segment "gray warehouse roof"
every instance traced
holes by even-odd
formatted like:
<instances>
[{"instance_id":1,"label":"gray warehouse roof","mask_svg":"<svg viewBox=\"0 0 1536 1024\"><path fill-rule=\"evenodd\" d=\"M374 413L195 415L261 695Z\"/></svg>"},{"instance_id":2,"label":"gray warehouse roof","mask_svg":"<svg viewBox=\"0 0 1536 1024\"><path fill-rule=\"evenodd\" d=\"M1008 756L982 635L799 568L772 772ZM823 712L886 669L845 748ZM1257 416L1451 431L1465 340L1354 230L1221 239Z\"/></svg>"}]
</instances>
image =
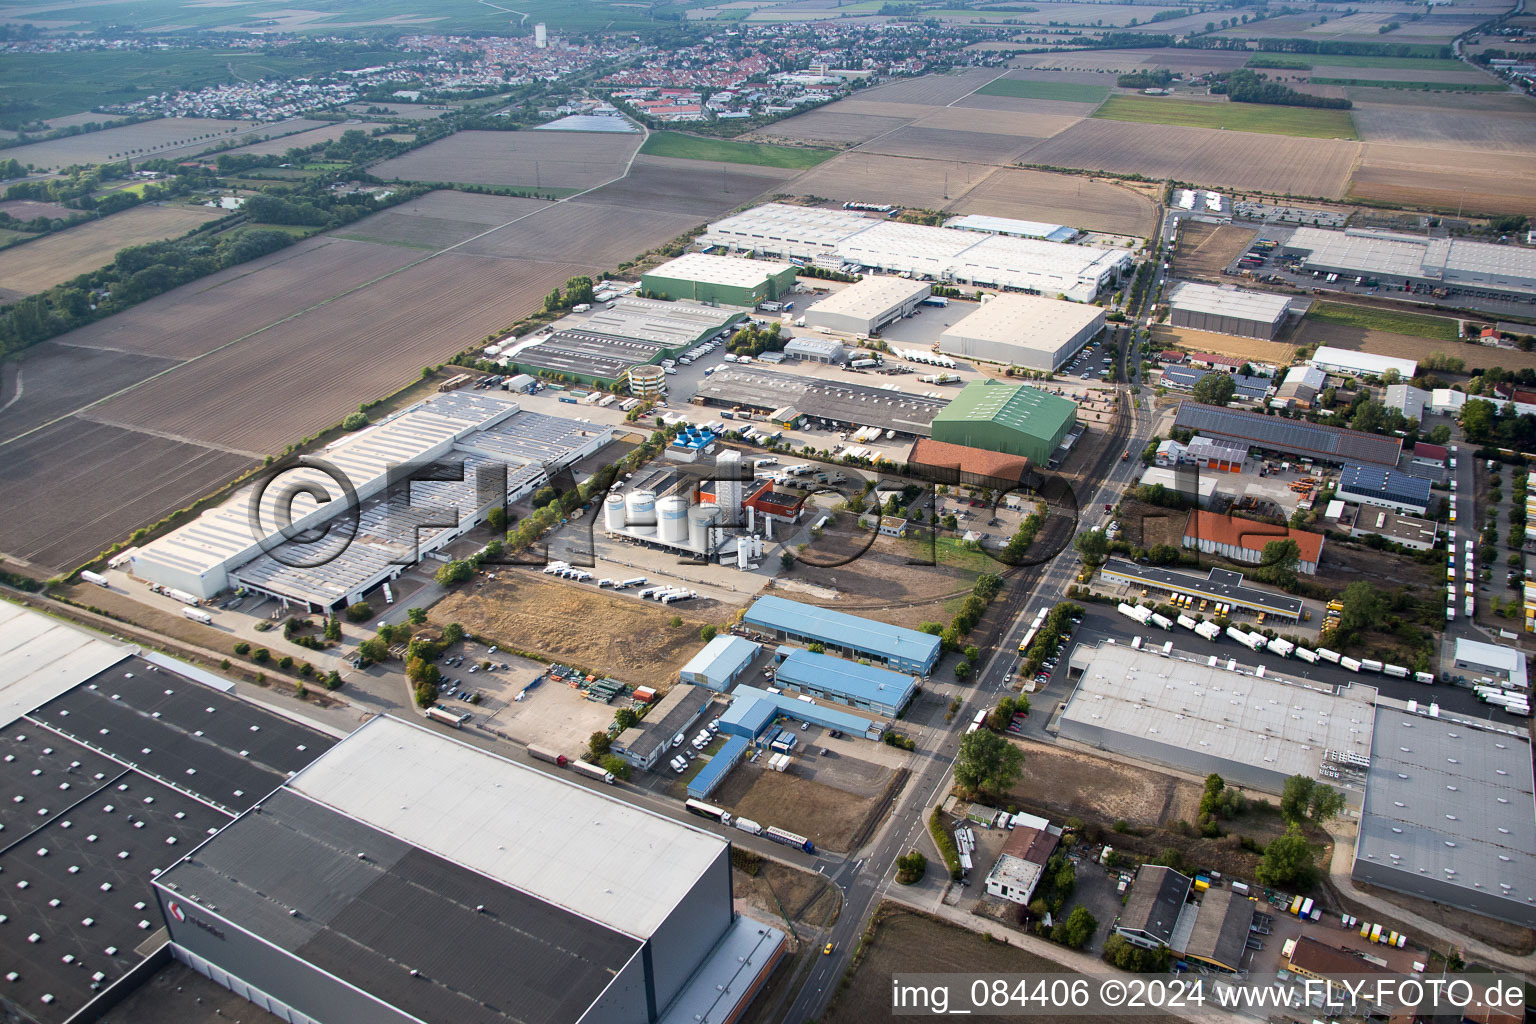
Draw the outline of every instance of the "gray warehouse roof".
<instances>
[{"instance_id":1,"label":"gray warehouse roof","mask_svg":"<svg viewBox=\"0 0 1536 1024\"><path fill-rule=\"evenodd\" d=\"M930 283L904 278L894 275L866 275L858 283L834 292L810 306L806 313L831 314L860 318L877 319L915 298L929 294L932 288Z\"/></svg>"},{"instance_id":2,"label":"gray warehouse roof","mask_svg":"<svg viewBox=\"0 0 1536 1024\"><path fill-rule=\"evenodd\" d=\"M579 329L615 337L655 342L669 349L686 347L742 318L742 314L699 304L630 298L616 300L612 308L598 308L579 322Z\"/></svg>"},{"instance_id":3,"label":"gray warehouse roof","mask_svg":"<svg viewBox=\"0 0 1536 1024\"><path fill-rule=\"evenodd\" d=\"M1182 281L1169 293L1168 302L1171 307L1205 314L1231 317L1273 324L1284 318L1289 308L1289 299L1282 295Z\"/></svg>"},{"instance_id":4,"label":"gray warehouse roof","mask_svg":"<svg viewBox=\"0 0 1536 1024\"><path fill-rule=\"evenodd\" d=\"M1531 744L1526 737L1383 706L1378 708L1356 857L1379 866L1392 866L1408 875L1419 875L1512 901L1527 915L1536 904L1536 789L1533 785Z\"/></svg>"},{"instance_id":5,"label":"gray warehouse roof","mask_svg":"<svg viewBox=\"0 0 1536 1024\"><path fill-rule=\"evenodd\" d=\"M1144 865L1138 870L1134 886L1117 923L1119 927L1135 931L1144 931L1166 943L1170 941L1192 883L1190 878L1169 867L1157 865Z\"/></svg>"},{"instance_id":6,"label":"gray warehouse roof","mask_svg":"<svg viewBox=\"0 0 1536 1024\"><path fill-rule=\"evenodd\" d=\"M1335 462L1366 462L1390 466L1396 466L1402 447L1401 439L1262 414L1239 411L1201 403L1186 401L1178 407L1175 426L1204 434L1226 436L1275 450L1316 457Z\"/></svg>"},{"instance_id":7,"label":"gray warehouse roof","mask_svg":"<svg viewBox=\"0 0 1536 1024\"><path fill-rule=\"evenodd\" d=\"M743 405L766 411L790 406L806 416L887 429L914 436L930 436L933 417L947 404L947 400L832 380L824 380L758 369L728 366L701 381L695 395L722 405Z\"/></svg>"},{"instance_id":8,"label":"gray warehouse roof","mask_svg":"<svg viewBox=\"0 0 1536 1024\"><path fill-rule=\"evenodd\" d=\"M1017 293L1001 293L981 305L961 320L943 332L943 337L972 338L1053 352L1067 339L1103 320L1105 314L1103 308L1082 303Z\"/></svg>"},{"instance_id":9,"label":"gray warehouse roof","mask_svg":"<svg viewBox=\"0 0 1536 1024\"><path fill-rule=\"evenodd\" d=\"M527 366L559 372L582 374L615 381L632 365L648 363L655 359L668 347L661 342L622 338L583 329L562 329L543 340L518 350L507 357L519 366Z\"/></svg>"}]
</instances>

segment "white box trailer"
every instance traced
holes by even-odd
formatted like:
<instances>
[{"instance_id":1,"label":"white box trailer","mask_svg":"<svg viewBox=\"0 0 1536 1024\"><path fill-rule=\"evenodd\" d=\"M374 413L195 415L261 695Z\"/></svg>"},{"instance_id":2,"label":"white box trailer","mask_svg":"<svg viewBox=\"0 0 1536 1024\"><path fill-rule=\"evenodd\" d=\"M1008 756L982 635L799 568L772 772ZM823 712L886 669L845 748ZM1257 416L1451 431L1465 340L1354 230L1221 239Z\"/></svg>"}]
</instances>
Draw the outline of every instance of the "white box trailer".
<instances>
[{"instance_id":1,"label":"white box trailer","mask_svg":"<svg viewBox=\"0 0 1536 1024\"><path fill-rule=\"evenodd\" d=\"M1339 664L1344 668L1352 672L1359 673L1361 669L1361 662L1352 658L1346 657L1341 657Z\"/></svg>"},{"instance_id":2,"label":"white box trailer","mask_svg":"<svg viewBox=\"0 0 1536 1024\"><path fill-rule=\"evenodd\" d=\"M212 623L212 617L207 613L191 607L182 609L182 615L186 618L206 625Z\"/></svg>"},{"instance_id":3,"label":"white box trailer","mask_svg":"<svg viewBox=\"0 0 1536 1024\"><path fill-rule=\"evenodd\" d=\"M1122 602L1117 605L1117 611L1140 624L1146 624L1152 616L1152 611L1138 605L1132 605Z\"/></svg>"},{"instance_id":4,"label":"white box trailer","mask_svg":"<svg viewBox=\"0 0 1536 1024\"><path fill-rule=\"evenodd\" d=\"M103 588L109 588L109 582L106 577L92 571L85 570L80 573L82 580L93 584Z\"/></svg>"},{"instance_id":5,"label":"white box trailer","mask_svg":"<svg viewBox=\"0 0 1536 1024\"><path fill-rule=\"evenodd\" d=\"M1389 664L1384 664L1382 670L1386 675L1398 678L1407 678L1409 674L1408 668L1401 666Z\"/></svg>"},{"instance_id":6,"label":"white box trailer","mask_svg":"<svg viewBox=\"0 0 1536 1024\"><path fill-rule=\"evenodd\" d=\"M1177 624L1182 627L1191 631L1196 630L1198 624L1196 620L1189 616L1181 613L1176 620Z\"/></svg>"},{"instance_id":7,"label":"white box trailer","mask_svg":"<svg viewBox=\"0 0 1536 1024\"><path fill-rule=\"evenodd\" d=\"M1335 664L1341 663L1341 655L1338 653L1326 648L1319 647L1316 652L1317 657L1323 661Z\"/></svg>"},{"instance_id":8,"label":"white box trailer","mask_svg":"<svg viewBox=\"0 0 1536 1024\"><path fill-rule=\"evenodd\" d=\"M1315 664L1318 660L1318 655L1312 650L1298 646L1294 653L1296 657L1310 664Z\"/></svg>"},{"instance_id":9,"label":"white box trailer","mask_svg":"<svg viewBox=\"0 0 1536 1024\"><path fill-rule=\"evenodd\" d=\"M1268 650L1282 657L1288 657L1297 649L1296 645L1280 637L1276 637L1268 641L1266 645Z\"/></svg>"},{"instance_id":10,"label":"white box trailer","mask_svg":"<svg viewBox=\"0 0 1536 1024\"><path fill-rule=\"evenodd\" d=\"M1171 631L1174 623L1166 617L1160 614L1153 613L1148 617L1147 622L1166 631Z\"/></svg>"},{"instance_id":11,"label":"white box trailer","mask_svg":"<svg viewBox=\"0 0 1536 1024\"><path fill-rule=\"evenodd\" d=\"M1196 633L1209 641L1215 642L1221 635L1221 628L1213 622L1208 621L1197 623L1194 629Z\"/></svg>"}]
</instances>

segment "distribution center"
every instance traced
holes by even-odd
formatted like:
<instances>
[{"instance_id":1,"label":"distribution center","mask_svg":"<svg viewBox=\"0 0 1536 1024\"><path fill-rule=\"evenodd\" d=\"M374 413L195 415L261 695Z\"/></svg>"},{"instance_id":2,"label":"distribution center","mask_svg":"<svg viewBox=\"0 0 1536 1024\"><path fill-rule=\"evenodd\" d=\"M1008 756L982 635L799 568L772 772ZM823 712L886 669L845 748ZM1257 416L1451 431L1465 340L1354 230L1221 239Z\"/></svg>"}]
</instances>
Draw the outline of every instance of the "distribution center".
<instances>
[{"instance_id":1,"label":"distribution center","mask_svg":"<svg viewBox=\"0 0 1536 1024\"><path fill-rule=\"evenodd\" d=\"M851 334L870 335L911 313L933 291L930 283L889 275L867 275L860 281L818 300L805 311L804 318L807 325Z\"/></svg>"},{"instance_id":2,"label":"distribution center","mask_svg":"<svg viewBox=\"0 0 1536 1024\"><path fill-rule=\"evenodd\" d=\"M1289 308L1289 299L1282 295L1188 282L1178 284L1169 294L1168 301L1172 326L1205 331L1273 340L1284 324Z\"/></svg>"},{"instance_id":3,"label":"distribution center","mask_svg":"<svg viewBox=\"0 0 1536 1024\"><path fill-rule=\"evenodd\" d=\"M1077 404L1068 399L1023 384L1004 384L991 381L972 381L933 419L932 436L938 441L1023 456L1042 466L1047 465L1076 423Z\"/></svg>"},{"instance_id":4,"label":"distribution center","mask_svg":"<svg viewBox=\"0 0 1536 1024\"><path fill-rule=\"evenodd\" d=\"M778 299L795 285L796 269L793 265L694 253L686 253L642 275L642 289L647 293L673 299L689 299L700 302L747 307L754 307L763 302Z\"/></svg>"},{"instance_id":5,"label":"distribution center","mask_svg":"<svg viewBox=\"0 0 1536 1024\"><path fill-rule=\"evenodd\" d=\"M1104 329L1106 312L1100 307L1023 294L1005 293L994 296L940 335L940 351L984 361L1053 372Z\"/></svg>"}]
</instances>

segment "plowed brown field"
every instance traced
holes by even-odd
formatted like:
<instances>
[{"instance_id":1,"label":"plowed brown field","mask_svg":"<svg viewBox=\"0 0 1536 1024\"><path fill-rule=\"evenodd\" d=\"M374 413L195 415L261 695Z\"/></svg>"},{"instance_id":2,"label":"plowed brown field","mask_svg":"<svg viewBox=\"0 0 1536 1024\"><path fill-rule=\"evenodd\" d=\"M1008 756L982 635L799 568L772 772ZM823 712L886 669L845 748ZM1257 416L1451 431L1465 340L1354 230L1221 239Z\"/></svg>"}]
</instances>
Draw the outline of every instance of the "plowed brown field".
<instances>
[{"instance_id":1,"label":"plowed brown field","mask_svg":"<svg viewBox=\"0 0 1536 1024\"><path fill-rule=\"evenodd\" d=\"M1348 186L1350 197L1442 210L1493 214L1536 213L1536 177L1530 174L1530 156L1505 153L1470 153L1456 149L1381 145L1372 143L1364 146L1364 155Z\"/></svg>"},{"instance_id":2,"label":"plowed brown field","mask_svg":"<svg viewBox=\"0 0 1536 1024\"><path fill-rule=\"evenodd\" d=\"M378 178L433 182L451 182L567 189L589 188L619 176L642 140L639 134L550 132L546 131L463 131L371 168Z\"/></svg>"},{"instance_id":3,"label":"plowed brown field","mask_svg":"<svg viewBox=\"0 0 1536 1024\"><path fill-rule=\"evenodd\" d=\"M1117 184L1074 175L1062 175L1013 168L1000 170L950 207L956 213L970 213L1030 219L1119 234L1147 236L1156 230L1156 210L1151 200L1139 192Z\"/></svg>"},{"instance_id":4,"label":"plowed brown field","mask_svg":"<svg viewBox=\"0 0 1536 1024\"><path fill-rule=\"evenodd\" d=\"M866 200L869 195L879 196L881 201L909 207L942 208L953 199L963 195L998 170L990 165L893 156L857 151L839 155L785 184L783 191L804 195L815 195L838 200Z\"/></svg>"}]
</instances>

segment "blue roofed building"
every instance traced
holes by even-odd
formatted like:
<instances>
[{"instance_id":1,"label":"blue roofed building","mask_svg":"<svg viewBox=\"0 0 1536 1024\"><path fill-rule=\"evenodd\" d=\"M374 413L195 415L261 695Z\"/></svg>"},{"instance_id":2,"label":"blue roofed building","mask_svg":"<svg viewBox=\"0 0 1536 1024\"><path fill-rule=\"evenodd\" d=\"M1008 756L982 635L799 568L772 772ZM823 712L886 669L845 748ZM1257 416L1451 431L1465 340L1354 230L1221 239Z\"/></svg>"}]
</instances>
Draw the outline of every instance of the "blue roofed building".
<instances>
[{"instance_id":1,"label":"blue roofed building","mask_svg":"<svg viewBox=\"0 0 1536 1024\"><path fill-rule=\"evenodd\" d=\"M1394 470L1347 463L1342 471L1335 495L1337 499L1388 508L1398 512L1425 515L1431 500L1431 481Z\"/></svg>"},{"instance_id":2,"label":"blue roofed building","mask_svg":"<svg viewBox=\"0 0 1536 1024\"><path fill-rule=\"evenodd\" d=\"M688 797L696 799L705 799L716 789L730 771L740 760L750 745L750 739L740 735L732 735L722 748L714 755L688 784L687 789Z\"/></svg>"},{"instance_id":3,"label":"blue roofed building","mask_svg":"<svg viewBox=\"0 0 1536 1024\"><path fill-rule=\"evenodd\" d=\"M938 661L941 653L940 639L936 636L774 596L765 596L757 600L746 612L743 621L748 627L772 635L777 639L808 643L820 643L828 650L884 663L892 668L927 675Z\"/></svg>"},{"instance_id":4,"label":"blue roofed building","mask_svg":"<svg viewBox=\"0 0 1536 1024\"><path fill-rule=\"evenodd\" d=\"M866 717L781 693L773 693L757 687L741 684L734 690L732 706L720 717L720 732L756 739L762 736L780 716L870 739L880 739L886 728L884 724Z\"/></svg>"},{"instance_id":5,"label":"blue roofed building","mask_svg":"<svg viewBox=\"0 0 1536 1024\"><path fill-rule=\"evenodd\" d=\"M872 711L883 716L894 718L912 698L917 684L913 676L804 650L794 650L778 667L775 679L776 685L824 699Z\"/></svg>"},{"instance_id":6,"label":"blue roofed building","mask_svg":"<svg viewBox=\"0 0 1536 1024\"><path fill-rule=\"evenodd\" d=\"M718 635L709 641L680 671L680 681L707 687L718 692L725 692L751 664L761 649L761 645L735 635Z\"/></svg>"}]
</instances>

